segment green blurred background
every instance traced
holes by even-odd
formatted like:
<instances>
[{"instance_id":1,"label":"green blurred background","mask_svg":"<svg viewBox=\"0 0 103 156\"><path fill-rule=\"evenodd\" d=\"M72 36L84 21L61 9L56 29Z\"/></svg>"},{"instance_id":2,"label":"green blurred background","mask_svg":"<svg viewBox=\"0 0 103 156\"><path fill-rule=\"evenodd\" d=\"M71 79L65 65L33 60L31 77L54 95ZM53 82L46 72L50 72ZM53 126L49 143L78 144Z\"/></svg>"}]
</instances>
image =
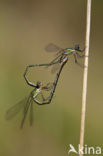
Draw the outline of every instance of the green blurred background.
<instances>
[{"instance_id":1,"label":"green blurred background","mask_svg":"<svg viewBox=\"0 0 103 156\"><path fill-rule=\"evenodd\" d=\"M0 3L0 60L0 114L0 155L3 156L35 156L68 156L69 144L73 144L76 148L79 143L80 129L81 101L82 90L83 70L74 63L73 56L64 68L57 87L56 92L51 104L40 107L34 103L34 123L33 127L30 127L27 118L23 130L19 129L20 122L22 117L18 115L15 119L8 123L5 119L5 111L8 109L20 100L27 96L32 89L26 84L22 75L27 64L43 63L51 61L53 58L54 54L46 53L44 47L48 44L52 42L64 48L67 47L73 47L74 45L79 43L83 49L85 41L86 7L86 0L63 0L33 0L35 1L27 0L23 1L17 0L1 0ZM103 146L103 127L102 123L103 113L103 68L103 54L102 49L103 27L103 0L93 0L92 5L90 51L89 64L88 83L87 106L86 118L85 137L85 143L89 146ZM39 73L37 70L33 80L37 79L41 80L42 76L49 82L50 75Z\"/></svg>"}]
</instances>

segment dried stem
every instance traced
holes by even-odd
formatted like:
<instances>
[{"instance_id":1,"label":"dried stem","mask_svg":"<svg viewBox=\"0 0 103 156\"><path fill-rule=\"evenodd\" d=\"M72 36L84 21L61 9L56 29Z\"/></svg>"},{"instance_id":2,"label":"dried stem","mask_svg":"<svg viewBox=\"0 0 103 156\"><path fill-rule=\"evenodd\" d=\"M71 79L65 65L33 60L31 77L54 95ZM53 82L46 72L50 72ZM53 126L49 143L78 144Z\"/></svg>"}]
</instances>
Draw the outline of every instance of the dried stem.
<instances>
[{"instance_id":1,"label":"dried stem","mask_svg":"<svg viewBox=\"0 0 103 156\"><path fill-rule=\"evenodd\" d=\"M82 104L81 119L81 123L80 138L80 148L82 149L84 142L84 136L85 126L85 122L86 106L86 102L87 88L87 84L88 68L88 64L89 48L90 33L90 29L91 13L91 0L87 0L87 11L86 26L86 33L85 48L86 48L85 51L85 55L84 68L83 83L82 99ZM83 154L84 153L80 152L80 156L83 156Z\"/></svg>"}]
</instances>

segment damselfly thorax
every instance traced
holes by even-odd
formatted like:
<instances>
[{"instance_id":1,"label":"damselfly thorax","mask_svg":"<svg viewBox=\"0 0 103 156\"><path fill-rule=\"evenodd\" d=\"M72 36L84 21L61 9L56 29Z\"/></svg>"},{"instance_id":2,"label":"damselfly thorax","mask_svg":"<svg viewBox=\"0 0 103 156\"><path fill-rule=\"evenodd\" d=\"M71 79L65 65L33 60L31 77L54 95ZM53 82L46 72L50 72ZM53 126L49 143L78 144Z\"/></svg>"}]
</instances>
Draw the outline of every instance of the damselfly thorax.
<instances>
[{"instance_id":1,"label":"damselfly thorax","mask_svg":"<svg viewBox=\"0 0 103 156\"><path fill-rule=\"evenodd\" d=\"M42 83L39 81L38 81L34 89L31 93L31 96L33 99L37 97L37 95L41 92L42 88Z\"/></svg>"},{"instance_id":2,"label":"damselfly thorax","mask_svg":"<svg viewBox=\"0 0 103 156\"><path fill-rule=\"evenodd\" d=\"M39 93L41 92L41 88L36 88L32 91L31 96L34 98L36 98Z\"/></svg>"},{"instance_id":3,"label":"damselfly thorax","mask_svg":"<svg viewBox=\"0 0 103 156\"><path fill-rule=\"evenodd\" d=\"M66 48L65 50L64 48L64 54L67 55L73 54L74 51L75 53L75 49L70 48Z\"/></svg>"},{"instance_id":4,"label":"damselfly thorax","mask_svg":"<svg viewBox=\"0 0 103 156\"><path fill-rule=\"evenodd\" d=\"M62 62L68 55L72 55L75 51L75 50L71 48L67 48L63 50L65 51L61 52L63 53L58 56L60 56L60 60L58 61Z\"/></svg>"}]
</instances>

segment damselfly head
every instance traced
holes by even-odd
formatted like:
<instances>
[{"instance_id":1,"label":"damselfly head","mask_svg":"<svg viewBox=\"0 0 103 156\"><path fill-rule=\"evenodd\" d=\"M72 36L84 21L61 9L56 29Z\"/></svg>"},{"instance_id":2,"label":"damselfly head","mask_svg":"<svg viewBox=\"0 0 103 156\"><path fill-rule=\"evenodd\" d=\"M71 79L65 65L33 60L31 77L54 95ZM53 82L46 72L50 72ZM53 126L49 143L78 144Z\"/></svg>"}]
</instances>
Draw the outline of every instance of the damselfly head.
<instances>
[{"instance_id":1,"label":"damselfly head","mask_svg":"<svg viewBox=\"0 0 103 156\"><path fill-rule=\"evenodd\" d=\"M75 48L74 49L78 51L80 50L80 46L79 45L75 45Z\"/></svg>"},{"instance_id":2,"label":"damselfly head","mask_svg":"<svg viewBox=\"0 0 103 156\"><path fill-rule=\"evenodd\" d=\"M38 87L42 86L42 82L38 81L37 80L37 85Z\"/></svg>"}]
</instances>

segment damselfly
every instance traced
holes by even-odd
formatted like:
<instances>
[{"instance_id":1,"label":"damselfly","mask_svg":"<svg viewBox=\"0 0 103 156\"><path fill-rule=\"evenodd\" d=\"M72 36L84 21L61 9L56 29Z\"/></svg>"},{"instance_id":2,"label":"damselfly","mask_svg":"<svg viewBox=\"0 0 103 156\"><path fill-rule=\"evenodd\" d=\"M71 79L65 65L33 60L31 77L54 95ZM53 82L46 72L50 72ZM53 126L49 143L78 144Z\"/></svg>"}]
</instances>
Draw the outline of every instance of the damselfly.
<instances>
[{"instance_id":1,"label":"damselfly","mask_svg":"<svg viewBox=\"0 0 103 156\"><path fill-rule=\"evenodd\" d=\"M79 54L84 52L85 48L84 49L80 49L80 46L79 45L75 45L75 47L73 48L64 48L66 49L61 48L56 45L52 43L51 43L45 47L45 50L48 52L57 52L56 55L55 59L52 60L49 65L56 64L58 64L62 62L65 57L66 59L69 55L73 55L74 57L75 63L81 66L82 68L83 66L78 62L78 58L84 57L85 56L82 54L83 55ZM54 71L56 67L55 67L53 71Z\"/></svg>"},{"instance_id":2,"label":"damselfly","mask_svg":"<svg viewBox=\"0 0 103 156\"><path fill-rule=\"evenodd\" d=\"M19 111L23 110L23 117L21 122L21 126L19 127L23 128L24 122L26 118L29 108L30 108L30 119L29 117L30 125L34 124L33 123L33 102L37 103L39 105L50 104L50 103L52 99L58 82L60 75L61 72L65 64L66 64L68 60L66 57L61 63L60 69L59 70L53 83L47 83L46 87L45 85L44 87L43 84L39 81L35 84L31 82L27 79L27 73L29 69L29 68L39 66L45 66L45 64L41 64L34 66L36 65L31 65L27 66L26 71L25 69L24 77L28 85L32 86L34 88L30 93L29 97L24 99L9 109L6 114L6 119L8 119L8 120L13 118ZM50 91L50 96L46 98L44 97L43 92L44 91ZM41 96L41 101L38 100L38 96Z\"/></svg>"}]
</instances>

